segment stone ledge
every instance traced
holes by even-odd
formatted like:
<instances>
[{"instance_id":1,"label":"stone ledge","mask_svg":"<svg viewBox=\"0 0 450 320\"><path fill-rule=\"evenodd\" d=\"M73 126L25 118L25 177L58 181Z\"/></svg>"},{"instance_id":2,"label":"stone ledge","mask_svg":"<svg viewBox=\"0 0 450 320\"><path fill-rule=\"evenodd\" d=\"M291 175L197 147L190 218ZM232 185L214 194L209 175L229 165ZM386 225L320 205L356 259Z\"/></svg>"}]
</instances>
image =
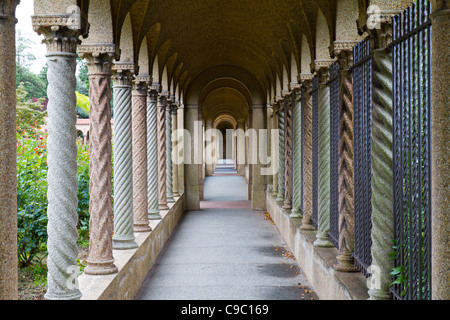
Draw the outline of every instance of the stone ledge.
<instances>
[{"instance_id":1,"label":"stone ledge","mask_svg":"<svg viewBox=\"0 0 450 320\"><path fill-rule=\"evenodd\" d=\"M184 212L184 193L179 198L175 198L176 202L168 204L169 210L161 211L162 220L150 221L150 225L153 231L144 233L136 233L135 235L139 248L131 250L113 250L113 255L115 259L115 264L119 270L116 274L99 276L83 274L79 277L79 288L82 293L81 300L132 300L139 289L146 276L153 266L159 254L168 240L179 220L182 216Z\"/></svg>"},{"instance_id":2,"label":"stone ledge","mask_svg":"<svg viewBox=\"0 0 450 320\"><path fill-rule=\"evenodd\" d=\"M315 247L314 244L316 231L306 231L300 230L301 223L301 219L296 219L290 218L288 214L282 210L279 204L275 201L276 197L266 193L267 210L286 242L290 250L292 251L302 270L321 300L366 300L369 298L367 285L367 280L360 272L349 273L336 271L333 267L339 251L335 248L331 248Z\"/></svg>"}]
</instances>

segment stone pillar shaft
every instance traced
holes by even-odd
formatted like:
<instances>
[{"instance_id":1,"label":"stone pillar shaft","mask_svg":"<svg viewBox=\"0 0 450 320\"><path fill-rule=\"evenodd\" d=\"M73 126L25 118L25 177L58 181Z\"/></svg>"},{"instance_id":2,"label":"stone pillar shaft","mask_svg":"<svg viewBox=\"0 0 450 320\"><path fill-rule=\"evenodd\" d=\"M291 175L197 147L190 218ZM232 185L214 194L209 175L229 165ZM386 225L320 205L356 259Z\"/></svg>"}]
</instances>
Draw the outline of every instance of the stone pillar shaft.
<instances>
[{"instance_id":1,"label":"stone pillar shaft","mask_svg":"<svg viewBox=\"0 0 450 320\"><path fill-rule=\"evenodd\" d=\"M159 98L157 106L157 124L158 146L158 184L159 206L159 210L168 210L169 208L167 205L167 183L166 172L167 168L166 159L166 113L166 97L161 95Z\"/></svg>"},{"instance_id":2,"label":"stone pillar shaft","mask_svg":"<svg viewBox=\"0 0 450 320\"><path fill-rule=\"evenodd\" d=\"M276 202L280 202L284 201L285 183L285 109L280 101L278 111L278 118L279 140L279 159L278 166L279 164L278 177L278 192Z\"/></svg>"},{"instance_id":3,"label":"stone pillar shaft","mask_svg":"<svg viewBox=\"0 0 450 320\"><path fill-rule=\"evenodd\" d=\"M284 202L282 208L285 210L290 211L292 208L293 177L293 120L292 97L290 96L285 96L285 150L285 185Z\"/></svg>"},{"instance_id":4,"label":"stone pillar shaft","mask_svg":"<svg viewBox=\"0 0 450 320\"><path fill-rule=\"evenodd\" d=\"M78 217L77 208L78 204L77 191L78 184L77 177L77 162L76 97L75 93L76 87L76 52L79 42L80 30L72 30L62 25L55 25L45 17L34 16L32 21L36 32L45 36L44 42L47 46L48 82L48 140L47 144L48 152L48 172L47 176L48 186L48 206L47 210L48 222L47 226L48 234L47 246L48 250L47 264L48 268L48 290L44 298L52 300L75 300L82 297L77 285L78 267L77 261L78 253L78 233L77 229ZM60 20L68 21L69 15L63 15Z\"/></svg>"},{"instance_id":5,"label":"stone pillar shaft","mask_svg":"<svg viewBox=\"0 0 450 320\"><path fill-rule=\"evenodd\" d=\"M15 10L19 1L2 1L0 8L0 121L0 214L0 300L14 300L18 299L17 241L17 195L16 132L16 93L15 86L10 84L16 84L15 35Z\"/></svg>"},{"instance_id":6,"label":"stone pillar shaft","mask_svg":"<svg viewBox=\"0 0 450 320\"><path fill-rule=\"evenodd\" d=\"M87 266L84 271L87 274L97 275L114 273L118 271L115 265L112 250L113 223L112 192L112 155L111 104L111 72L113 53L92 54L87 51L81 55L88 61L89 74L90 120L90 136L89 145L90 168L89 172L90 176L90 202L89 206L90 216L90 227L89 256L87 260ZM80 48L81 53L85 48Z\"/></svg>"},{"instance_id":7,"label":"stone pillar shaft","mask_svg":"<svg viewBox=\"0 0 450 320\"><path fill-rule=\"evenodd\" d=\"M262 173L261 162L258 156L258 146L261 140L259 135L261 134L260 130L264 129L264 106L260 105L253 105L252 120L252 129L255 130L256 138L255 136L256 145L251 146L251 151L253 154L253 164L251 165L252 173L252 193L251 197L252 201L252 210L259 211L265 210L266 206L265 197L265 179Z\"/></svg>"},{"instance_id":8,"label":"stone pillar shaft","mask_svg":"<svg viewBox=\"0 0 450 320\"><path fill-rule=\"evenodd\" d=\"M355 233L354 202L354 136L353 113L353 78L349 67L351 66L353 55L351 51L342 51L339 56L340 72L340 87L339 94L340 98L339 109L339 163L338 167L339 173L339 180L338 184L339 196L339 254L337 258L338 263L334 266L336 270L343 271L357 271L352 254L354 251Z\"/></svg>"},{"instance_id":9,"label":"stone pillar shaft","mask_svg":"<svg viewBox=\"0 0 450 320\"><path fill-rule=\"evenodd\" d=\"M152 230L149 224L148 215L147 182L147 121L147 83L151 80L144 77L138 76L133 84L132 99L132 143L133 165L133 200L134 232L148 232Z\"/></svg>"},{"instance_id":10,"label":"stone pillar shaft","mask_svg":"<svg viewBox=\"0 0 450 320\"><path fill-rule=\"evenodd\" d=\"M168 101L166 108L166 183L167 203L174 203L175 201L173 195L173 172L172 149L172 109L173 109L172 105L173 101Z\"/></svg>"},{"instance_id":11,"label":"stone pillar shaft","mask_svg":"<svg viewBox=\"0 0 450 320\"><path fill-rule=\"evenodd\" d=\"M313 103L312 95L310 94L311 86L311 81L304 81L302 88L302 105L303 113L302 117L304 134L303 139L303 176L304 174L303 183L304 190L303 205L304 209L301 230L315 230L311 220L313 209L313 205L312 201L313 195L313 188L312 190L313 182L313 124L312 120L313 116Z\"/></svg>"},{"instance_id":12,"label":"stone pillar shaft","mask_svg":"<svg viewBox=\"0 0 450 320\"><path fill-rule=\"evenodd\" d=\"M155 88L151 87L148 91L147 112L147 182L148 216L150 220L158 220L162 218L160 214L158 192L158 153L157 124L157 107L158 93Z\"/></svg>"},{"instance_id":13,"label":"stone pillar shaft","mask_svg":"<svg viewBox=\"0 0 450 320\"><path fill-rule=\"evenodd\" d=\"M175 197L179 197L180 195L179 189L178 172L179 153L178 144L178 107L175 103L173 106L172 114L171 112L172 118L172 158L176 157L175 161L172 161L173 165L173 196Z\"/></svg>"},{"instance_id":14,"label":"stone pillar shaft","mask_svg":"<svg viewBox=\"0 0 450 320\"><path fill-rule=\"evenodd\" d=\"M301 95L299 89L295 89L293 93L294 97L293 114L293 183L293 198L291 214L291 218L302 218L302 178L303 174L302 153L302 124Z\"/></svg>"},{"instance_id":15,"label":"stone pillar shaft","mask_svg":"<svg viewBox=\"0 0 450 320\"><path fill-rule=\"evenodd\" d=\"M330 89L326 83L328 81L321 79L319 86L319 127L318 131L319 137L319 142L318 183L318 230L314 244L315 246L328 247L332 246L328 234L330 227ZM327 73L328 70L324 70L320 72ZM323 75L321 78L325 78Z\"/></svg>"},{"instance_id":16,"label":"stone pillar shaft","mask_svg":"<svg viewBox=\"0 0 450 320\"><path fill-rule=\"evenodd\" d=\"M133 193L132 140L132 124L131 105L133 69L133 63L117 63L113 68L114 113L114 230L113 245L114 249L132 249L137 247L134 234L133 225Z\"/></svg>"}]
</instances>

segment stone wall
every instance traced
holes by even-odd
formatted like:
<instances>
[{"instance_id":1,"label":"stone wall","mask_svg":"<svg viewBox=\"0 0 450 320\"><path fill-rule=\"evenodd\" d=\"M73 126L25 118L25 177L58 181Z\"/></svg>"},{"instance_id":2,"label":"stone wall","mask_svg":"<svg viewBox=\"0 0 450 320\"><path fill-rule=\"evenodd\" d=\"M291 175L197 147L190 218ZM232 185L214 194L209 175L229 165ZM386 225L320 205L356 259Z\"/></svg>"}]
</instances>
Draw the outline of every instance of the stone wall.
<instances>
[{"instance_id":1,"label":"stone wall","mask_svg":"<svg viewBox=\"0 0 450 320\"><path fill-rule=\"evenodd\" d=\"M161 211L162 220L150 220L150 225L153 231L149 232L135 234L139 248L130 250L113 250L113 254L115 259L115 264L118 268L119 272L115 274L98 276L83 274L79 277L79 288L82 294L81 300L132 300L154 264L184 212L184 193L179 198L175 198L176 202L168 204L170 210Z\"/></svg>"},{"instance_id":2,"label":"stone wall","mask_svg":"<svg viewBox=\"0 0 450 320\"><path fill-rule=\"evenodd\" d=\"M284 212L274 196L269 193L266 193L267 210L286 242L290 250L294 255L305 275L318 295L321 300L365 300L369 298L366 278L359 272L350 273L337 271L333 268L338 252L337 248L316 247L313 245L317 231L310 231L300 230L301 223L301 219L290 218L288 213Z\"/></svg>"}]
</instances>

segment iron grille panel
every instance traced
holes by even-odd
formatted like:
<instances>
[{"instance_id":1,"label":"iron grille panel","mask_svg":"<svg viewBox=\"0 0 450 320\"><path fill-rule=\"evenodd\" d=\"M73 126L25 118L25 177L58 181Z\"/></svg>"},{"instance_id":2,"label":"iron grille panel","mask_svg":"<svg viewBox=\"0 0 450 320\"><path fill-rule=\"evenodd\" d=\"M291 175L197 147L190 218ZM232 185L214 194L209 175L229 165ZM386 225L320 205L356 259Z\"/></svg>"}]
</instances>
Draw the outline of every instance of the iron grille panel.
<instances>
[{"instance_id":1,"label":"iron grille panel","mask_svg":"<svg viewBox=\"0 0 450 320\"><path fill-rule=\"evenodd\" d=\"M358 268L366 277L369 276L368 269L372 262L371 248L372 244L371 234L372 226L371 215L372 217L371 194L371 163L372 111L372 61L369 41L366 40L359 43L353 50L354 65L352 69L354 82L354 172L355 216L355 248L354 255L355 263Z\"/></svg>"},{"instance_id":2,"label":"iron grille panel","mask_svg":"<svg viewBox=\"0 0 450 320\"><path fill-rule=\"evenodd\" d=\"M397 246L397 258L394 262L395 268L404 267L404 282L393 286L391 292L395 299L422 300L431 299L431 121L431 23L429 16L431 9L430 1L425 0L419 0L415 4L393 18L393 42L391 46L393 61L393 75L394 117L393 121L394 153L393 166L394 172L394 236Z\"/></svg>"}]
</instances>

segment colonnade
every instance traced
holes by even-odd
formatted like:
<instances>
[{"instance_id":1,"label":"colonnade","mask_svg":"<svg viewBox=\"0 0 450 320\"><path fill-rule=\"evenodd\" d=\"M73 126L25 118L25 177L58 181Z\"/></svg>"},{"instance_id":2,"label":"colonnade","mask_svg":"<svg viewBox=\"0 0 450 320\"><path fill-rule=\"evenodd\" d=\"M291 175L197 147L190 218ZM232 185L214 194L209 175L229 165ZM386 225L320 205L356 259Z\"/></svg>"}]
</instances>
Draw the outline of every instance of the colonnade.
<instances>
[{"instance_id":1,"label":"colonnade","mask_svg":"<svg viewBox=\"0 0 450 320\"><path fill-rule=\"evenodd\" d=\"M124 250L137 248L134 232L150 232L149 219L161 219L160 213L179 195L185 193L187 210L199 209L202 190L201 164L174 164L172 156L173 142L183 138L174 133L179 128L189 131L192 146L203 138L203 129L196 125L201 116L198 105L183 104L183 94L176 95L173 87L143 72L111 43L81 44L80 37L88 37L88 22L81 20L80 28L71 28L73 14L48 15L39 13L32 18L35 31L42 35L47 48L48 78L48 286L47 299L78 299L82 294L70 280L77 272L77 173L75 72L77 53L88 61L91 111L90 146L90 251L85 272L94 275L104 275L118 272L114 262L113 249ZM274 160L279 170L269 177L261 175L262 165L258 162L251 164L250 193L254 210L264 211L266 192L272 192L284 210L288 211L292 218L301 220L303 230L318 230L315 246L331 246L328 235L330 227L330 153L330 64L338 60L340 72L339 135L339 254L334 269L346 272L353 271L354 221L353 163L354 139L352 121L357 105L353 104L351 68L353 42L337 41L332 51L333 60L315 59L313 73L301 71L288 90L278 91L268 105L252 104L248 125L259 134L259 129L279 129L278 154ZM19 0L0 0L0 216L0 299L17 299L17 232L15 114L15 89L10 84L15 82L15 9ZM447 279L440 274L448 274L448 162L448 62L450 8L447 1L432 1L433 5L433 34L432 122L433 238L432 270L433 299L448 299ZM391 32L388 21L383 21L381 28L369 33L374 54L374 102L373 118L388 120L375 122L373 133L374 152L384 149L383 145L392 143L388 134L392 109L392 90L383 80L393 78L387 45ZM384 206L394 201L386 195L374 194L385 201L380 207L376 201L372 207L372 256L375 264L380 267L380 286L368 292L372 299L382 299L388 297L390 262L385 259L392 231L390 212L385 211ZM373 193L390 183L389 165L392 161L388 154L374 159L373 167L386 169L382 175L373 174ZM111 94L114 98L114 137L111 128ZM176 151L185 155L185 140ZM276 151L272 138L266 148ZM193 158L202 159L202 150L197 154L190 154ZM243 146L242 136L238 135L237 144ZM317 199L313 198L314 188L318 188ZM111 178L114 167L114 184Z\"/></svg>"}]
</instances>

